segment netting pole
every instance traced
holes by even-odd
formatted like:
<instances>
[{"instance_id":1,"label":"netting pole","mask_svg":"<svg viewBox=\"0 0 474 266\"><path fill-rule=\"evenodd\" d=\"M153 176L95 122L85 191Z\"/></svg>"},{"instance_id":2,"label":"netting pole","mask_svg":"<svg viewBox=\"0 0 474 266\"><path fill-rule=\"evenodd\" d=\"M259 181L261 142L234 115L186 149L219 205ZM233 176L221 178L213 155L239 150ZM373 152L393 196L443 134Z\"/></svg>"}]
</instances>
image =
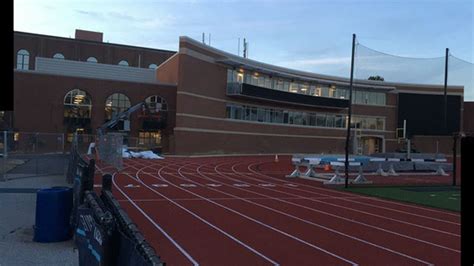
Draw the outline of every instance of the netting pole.
<instances>
[{"instance_id":1,"label":"netting pole","mask_svg":"<svg viewBox=\"0 0 474 266\"><path fill-rule=\"evenodd\" d=\"M446 135L448 133L447 118L447 90L448 72L448 60L449 48L446 48L445 63L445 67L444 86L444 127L446 131Z\"/></svg>"},{"instance_id":2,"label":"netting pole","mask_svg":"<svg viewBox=\"0 0 474 266\"><path fill-rule=\"evenodd\" d=\"M355 45L356 38L356 34L353 34L352 43L351 69L350 80L349 101L348 116L347 131L345 147L345 188L348 188L349 168L349 150L350 134L351 124L352 102L353 80L354 67Z\"/></svg>"}]
</instances>

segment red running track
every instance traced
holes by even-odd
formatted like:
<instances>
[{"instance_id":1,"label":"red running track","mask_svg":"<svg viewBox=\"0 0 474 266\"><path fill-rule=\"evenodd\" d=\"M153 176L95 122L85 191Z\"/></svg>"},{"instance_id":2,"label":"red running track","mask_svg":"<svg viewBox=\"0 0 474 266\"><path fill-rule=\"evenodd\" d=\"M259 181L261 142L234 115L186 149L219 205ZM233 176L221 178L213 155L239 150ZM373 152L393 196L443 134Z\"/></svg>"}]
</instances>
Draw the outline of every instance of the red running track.
<instances>
[{"instance_id":1,"label":"red running track","mask_svg":"<svg viewBox=\"0 0 474 266\"><path fill-rule=\"evenodd\" d=\"M270 168L279 169L279 164L287 164L290 158L280 157L280 163L274 163L271 156L242 156L238 157L169 158L163 160L146 160L142 159L124 160L124 170L113 174L114 194L160 256L169 265L372 265L460 265L460 213L439 210L348 193L322 187L317 182L301 179L289 179L277 174L268 174ZM266 171L259 171L263 164Z\"/></svg>"}]
</instances>

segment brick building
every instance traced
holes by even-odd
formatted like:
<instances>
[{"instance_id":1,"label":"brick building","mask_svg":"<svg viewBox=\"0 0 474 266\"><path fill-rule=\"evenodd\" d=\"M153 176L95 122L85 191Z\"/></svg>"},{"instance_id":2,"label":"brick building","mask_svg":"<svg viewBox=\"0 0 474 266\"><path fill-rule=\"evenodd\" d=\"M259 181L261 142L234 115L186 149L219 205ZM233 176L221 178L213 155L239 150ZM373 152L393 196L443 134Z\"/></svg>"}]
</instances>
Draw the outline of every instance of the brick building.
<instances>
[{"instance_id":1,"label":"brick building","mask_svg":"<svg viewBox=\"0 0 474 266\"><path fill-rule=\"evenodd\" d=\"M147 117L136 113L128 120L121 122L115 130L161 147L163 152L175 154L218 153L343 153L345 142L349 86L349 79L305 72L262 63L225 52L186 37L180 37L178 52L106 43L102 42L102 33L77 30L75 39L19 32L14 32L14 113L2 113L5 128L33 132L60 132L71 136L73 132L95 134L95 129L119 112L142 101L146 101L151 110L160 110L160 117ZM450 133L461 131L469 116L461 113L473 108L463 108L463 86L448 86L448 126L442 126L440 106L443 102L443 87L439 86L356 80L354 87L351 149L353 153L364 154L393 151L401 148L396 133L406 119L409 136L421 152L436 152L435 142L440 152L449 153L452 143ZM417 104L424 101L425 107L420 109ZM146 123L147 118L159 123Z\"/></svg>"}]
</instances>

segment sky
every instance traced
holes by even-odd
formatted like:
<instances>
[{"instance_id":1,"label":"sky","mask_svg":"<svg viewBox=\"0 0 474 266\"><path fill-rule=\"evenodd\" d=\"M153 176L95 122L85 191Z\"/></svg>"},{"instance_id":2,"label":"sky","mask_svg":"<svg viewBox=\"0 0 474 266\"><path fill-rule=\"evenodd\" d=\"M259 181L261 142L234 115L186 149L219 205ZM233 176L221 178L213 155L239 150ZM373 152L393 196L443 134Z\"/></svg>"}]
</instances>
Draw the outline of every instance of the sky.
<instances>
[{"instance_id":1,"label":"sky","mask_svg":"<svg viewBox=\"0 0 474 266\"><path fill-rule=\"evenodd\" d=\"M137 0L133 1L113 0L84 0L80 1L58 0L14 0L14 30L65 37L74 37L75 28L103 32L106 42L178 51L179 36L187 36L201 41L203 31L207 42L210 34L211 46L237 55L239 38L241 46L245 37L249 44L248 57L258 61L290 68L331 75L349 77L352 36L355 32L359 44L384 53L404 57L437 58L436 63L442 62L446 47L450 49L450 54L467 63L467 72L472 85L474 54L474 0L281 0L242 0L238 1L224 0ZM474 88L465 94L474 100ZM421 63L419 68L422 72L427 63Z\"/></svg>"}]
</instances>

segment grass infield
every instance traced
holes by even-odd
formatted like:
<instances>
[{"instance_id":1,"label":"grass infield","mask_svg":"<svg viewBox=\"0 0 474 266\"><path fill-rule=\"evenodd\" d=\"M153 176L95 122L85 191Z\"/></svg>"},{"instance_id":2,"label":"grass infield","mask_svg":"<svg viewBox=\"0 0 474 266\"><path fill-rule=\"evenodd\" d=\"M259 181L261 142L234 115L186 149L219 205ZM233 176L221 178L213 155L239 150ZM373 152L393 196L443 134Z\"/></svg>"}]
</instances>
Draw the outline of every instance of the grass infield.
<instances>
[{"instance_id":1,"label":"grass infield","mask_svg":"<svg viewBox=\"0 0 474 266\"><path fill-rule=\"evenodd\" d=\"M354 187L345 189L340 187L340 189L345 191L387 199L417 204L432 207L459 212L461 207L461 192L459 187L445 186L433 186L429 187L423 186L412 186L408 187L404 186L395 186L391 187Z\"/></svg>"}]
</instances>

